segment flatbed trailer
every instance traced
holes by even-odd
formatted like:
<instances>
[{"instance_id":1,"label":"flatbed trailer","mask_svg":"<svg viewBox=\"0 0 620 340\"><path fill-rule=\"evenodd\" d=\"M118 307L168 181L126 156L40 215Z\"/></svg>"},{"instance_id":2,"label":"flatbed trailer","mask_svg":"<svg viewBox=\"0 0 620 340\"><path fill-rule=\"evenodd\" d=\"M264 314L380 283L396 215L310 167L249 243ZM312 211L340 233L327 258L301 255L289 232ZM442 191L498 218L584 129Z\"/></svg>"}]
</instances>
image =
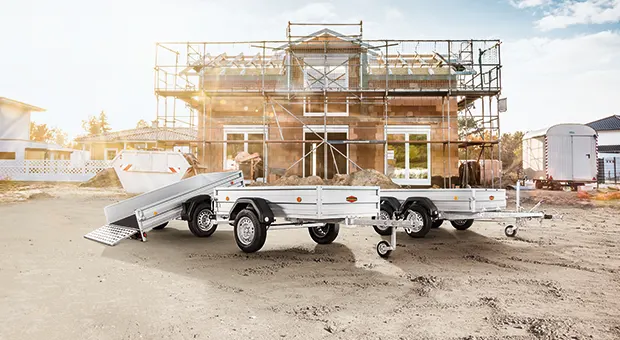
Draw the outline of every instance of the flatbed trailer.
<instances>
[{"instance_id":1,"label":"flatbed trailer","mask_svg":"<svg viewBox=\"0 0 620 340\"><path fill-rule=\"evenodd\" d=\"M216 187L240 187L244 186L242 171L233 171L197 175L107 206L104 209L107 224L85 235L85 238L112 246L124 239L131 238L137 238L146 241L148 231L162 229L171 221L176 219L187 220L190 231L197 237L209 237L214 233L217 227L212 209L213 193Z\"/></svg>"},{"instance_id":2,"label":"flatbed trailer","mask_svg":"<svg viewBox=\"0 0 620 340\"><path fill-rule=\"evenodd\" d=\"M359 186L277 186L234 188L216 188L215 193L215 209L218 221L227 221L233 226L235 241L242 251L250 253L260 250L265 243L267 231L271 229L307 228L312 239L319 244L329 244L335 240L339 232L339 225L356 226L371 226L394 229L398 227L410 228L414 225L409 220L379 220L381 200L379 187ZM396 244L396 233L393 231L391 242L382 241L377 244L377 251L381 257L388 257Z\"/></svg>"},{"instance_id":3,"label":"flatbed trailer","mask_svg":"<svg viewBox=\"0 0 620 340\"><path fill-rule=\"evenodd\" d=\"M413 220L413 227L404 229L408 235L415 238L422 238L433 228L439 228L444 221L449 221L456 230L466 230L473 225L475 220L485 220L496 221L515 220L505 227L505 235L509 237L515 237L519 227L524 225L526 221L534 219L541 220L554 218L540 211L534 211L542 204L539 203L529 211L522 211L520 204L520 187L517 183L517 192L516 207L514 211L507 210L506 190L502 189L467 188L459 189L390 189L381 191L380 219ZM392 232L389 227L376 226L375 231L381 235L388 235Z\"/></svg>"}]
</instances>

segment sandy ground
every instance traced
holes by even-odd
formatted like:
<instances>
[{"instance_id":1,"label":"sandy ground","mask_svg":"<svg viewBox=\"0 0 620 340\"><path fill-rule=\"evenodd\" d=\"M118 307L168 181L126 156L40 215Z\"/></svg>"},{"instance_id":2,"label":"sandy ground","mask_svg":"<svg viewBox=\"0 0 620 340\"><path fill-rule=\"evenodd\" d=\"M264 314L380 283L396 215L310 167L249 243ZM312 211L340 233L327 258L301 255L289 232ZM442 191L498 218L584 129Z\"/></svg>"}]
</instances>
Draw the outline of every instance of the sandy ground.
<instances>
[{"instance_id":1,"label":"sandy ground","mask_svg":"<svg viewBox=\"0 0 620 340\"><path fill-rule=\"evenodd\" d=\"M494 223L477 223L469 231L457 232L447 223L421 240L398 233L398 249L387 262L376 255L375 246L380 238L371 228L343 228L334 245L316 246L304 230L270 231L265 247L258 253L246 255L236 248L230 227L223 226L209 239L194 238L181 220L160 231L150 233L148 243L127 240L112 248L85 239L81 236L104 223L103 207L124 197L119 191L88 190L69 185L41 189L45 194L21 202L0 204L0 339L619 339L620 335L620 212L619 207L550 207L565 216L563 221L547 221L543 227L535 225L521 230L515 239L505 238L502 227Z\"/></svg>"}]
</instances>

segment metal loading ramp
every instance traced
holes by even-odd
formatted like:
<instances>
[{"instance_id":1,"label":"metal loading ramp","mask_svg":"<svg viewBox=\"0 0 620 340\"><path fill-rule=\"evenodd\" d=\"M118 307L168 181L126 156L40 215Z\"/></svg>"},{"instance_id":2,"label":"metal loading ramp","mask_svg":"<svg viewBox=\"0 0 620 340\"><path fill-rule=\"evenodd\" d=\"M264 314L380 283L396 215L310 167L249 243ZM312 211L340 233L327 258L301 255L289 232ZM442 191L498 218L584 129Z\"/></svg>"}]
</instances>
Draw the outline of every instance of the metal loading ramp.
<instances>
[{"instance_id":1,"label":"metal loading ramp","mask_svg":"<svg viewBox=\"0 0 620 340\"><path fill-rule=\"evenodd\" d=\"M138 233L140 231L137 229L111 224L100 227L83 236L86 238L100 243L102 243L111 246L118 244L121 240L126 239Z\"/></svg>"}]
</instances>

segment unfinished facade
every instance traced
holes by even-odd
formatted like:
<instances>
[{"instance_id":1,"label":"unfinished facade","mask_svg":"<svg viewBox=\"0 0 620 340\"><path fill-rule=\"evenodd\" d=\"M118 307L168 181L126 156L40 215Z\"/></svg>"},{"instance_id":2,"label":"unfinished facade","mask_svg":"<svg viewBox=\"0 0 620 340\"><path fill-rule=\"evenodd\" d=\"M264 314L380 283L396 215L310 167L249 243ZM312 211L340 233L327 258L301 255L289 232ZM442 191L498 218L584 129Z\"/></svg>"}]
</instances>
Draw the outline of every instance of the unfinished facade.
<instances>
[{"instance_id":1,"label":"unfinished facade","mask_svg":"<svg viewBox=\"0 0 620 340\"><path fill-rule=\"evenodd\" d=\"M286 41L167 43L157 43L155 91L158 103L158 120L162 126L189 126L198 128L198 159L211 171L234 169L246 160L258 160L259 165L245 174L248 179L272 181L283 175L318 176L328 179L337 174L351 173L359 169L376 169L403 185L453 187L457 182L459 171L459 148L490 148L498 159L499 120L497 112L490 112L496 106L501 87L499 40L452 41L448 40L363 40L361 23L353 25L335 24L341 28L323 29L310 34L294 35L293 30L314 24L288 24ZM463 138L459 138L458 114L475 122ZM470 110L475 101L481 102L482 112L475 114ZM350 30L354 27L354 34L344 34L335 30Z\"/></svg>"}]
</instances>

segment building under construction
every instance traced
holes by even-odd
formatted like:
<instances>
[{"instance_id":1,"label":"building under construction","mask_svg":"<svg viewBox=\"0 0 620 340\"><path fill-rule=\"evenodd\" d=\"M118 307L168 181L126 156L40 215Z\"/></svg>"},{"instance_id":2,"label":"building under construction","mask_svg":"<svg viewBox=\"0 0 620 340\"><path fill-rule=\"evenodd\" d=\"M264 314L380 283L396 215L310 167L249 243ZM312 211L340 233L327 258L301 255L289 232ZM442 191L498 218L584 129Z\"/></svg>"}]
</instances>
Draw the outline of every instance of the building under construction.
<instances>
[{"instance_id":1,"label":"building under construction","mask_svg":"<svg viewBox=\"0 0 620 340\"><path fill-rule=\"evenodd\" d=\"M278 41L202 42L157 43L155 90L157 100L157 116L160 126L198 128L195 150L199 161L210 171L221 171L249 165L250 171L243 171L248 179L271 182L283 175L318 176L328 179L337 174L351 173L360 169L376 169L403 185L452 187L459 184L459 153L470 159L490 158L499 160L499 96L501 89L500 40L365 40L361 24L288 24L286 40ZM295 33L313 26L327 27L310 34ZM459 120L470 123L463 125L459 134ZM496 173L489 182L500 176Z\"/></svg>"}]
</instances>

